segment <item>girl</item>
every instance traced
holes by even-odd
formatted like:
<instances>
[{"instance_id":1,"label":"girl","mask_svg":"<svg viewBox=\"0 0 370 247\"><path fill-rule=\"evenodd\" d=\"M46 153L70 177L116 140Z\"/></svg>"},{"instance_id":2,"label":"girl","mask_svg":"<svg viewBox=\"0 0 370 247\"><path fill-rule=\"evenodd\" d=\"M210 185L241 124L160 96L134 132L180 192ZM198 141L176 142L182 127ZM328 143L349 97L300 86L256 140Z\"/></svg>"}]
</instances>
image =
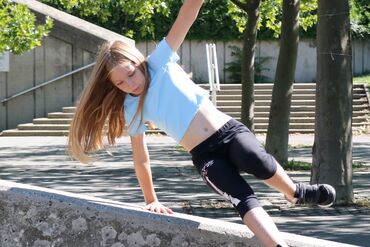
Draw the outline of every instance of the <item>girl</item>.
<instances>
[{"instance_id":1,"label":"girl","mask_svg":"<svg viewBox=\"0 0 370 247\"><path fill-rule=\"evenodd\" d=\"M84 91L70 129L69 142L70 153L81 162L90 162L88 152L103 148L102 136L105 123L108 124L107 134L109 143L114 144L116 138L122 135L126 126L131 139L134 165L138 180L143 192L147 209L153 212L171 214L172 210L166 207L159 202L153 187L149 156L144 134L146 121L151 121L180 143L192 156L192 160L207 185L230 201L239 213L243 221L265 246L287 246L271 218L260 205L250 186L239 174L239 169L252 174L285 195L287 200L300 204L314 204L329 207L335 200L335 190L329 185L314 185L294 184L274 158L266 152L247 127L216 109L209 100L208 92L195 85L177 63L179 58L176 52L182 43L188 31L195 20L202 5L203 0L185 0L174 23L169 32L147 59L136 49L121 41L113 41L102 45L88 86Z\"/></svg>"}]
</instances>

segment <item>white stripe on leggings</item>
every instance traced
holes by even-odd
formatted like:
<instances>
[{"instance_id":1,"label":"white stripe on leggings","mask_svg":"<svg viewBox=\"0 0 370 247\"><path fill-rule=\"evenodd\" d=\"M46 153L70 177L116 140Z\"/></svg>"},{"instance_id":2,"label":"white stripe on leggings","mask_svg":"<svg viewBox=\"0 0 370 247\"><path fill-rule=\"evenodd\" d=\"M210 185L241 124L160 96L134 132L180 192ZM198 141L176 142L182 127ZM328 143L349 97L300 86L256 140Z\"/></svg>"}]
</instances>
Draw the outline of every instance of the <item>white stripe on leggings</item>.
<instances>
[{"instance_id":1,"label":"white stripe on leggings","mask_svg":"<svg viewBox=\"0 0 370 247\"><path fill-rule=\"evenodd\" d=\"M241 201L239 199L235 198L230 195L229 195L225 192L222 191L218 188L211 182L207 176L203 176L205 179L213 189L214 189L221 195L226 199L230 201L234 206L237 206Z\"/></svg>"}]
</instances>

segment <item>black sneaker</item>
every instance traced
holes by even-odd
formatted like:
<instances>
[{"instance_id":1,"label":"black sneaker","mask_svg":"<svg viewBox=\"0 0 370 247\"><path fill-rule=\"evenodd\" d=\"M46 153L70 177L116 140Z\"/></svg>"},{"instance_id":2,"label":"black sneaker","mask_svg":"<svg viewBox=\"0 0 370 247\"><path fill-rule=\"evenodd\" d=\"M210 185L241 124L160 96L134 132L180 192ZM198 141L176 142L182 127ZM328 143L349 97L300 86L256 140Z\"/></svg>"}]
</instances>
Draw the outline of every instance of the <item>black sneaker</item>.
<instances>
[{"instance_id":1,"label":"black sneaker","mask_svg":"<svg viewBox=\"0 0 370 247\"><path fill-rule=\"evenodd\" d=\"M296 199L295 204L300 205L317 205L321 207L330 207L334 202L336 197L336 193L334 188L330 185L326 184L322 184L310 185L299 183L300 184L296 184L296 191L294 196Z\"/></svg>"}]
</instances>

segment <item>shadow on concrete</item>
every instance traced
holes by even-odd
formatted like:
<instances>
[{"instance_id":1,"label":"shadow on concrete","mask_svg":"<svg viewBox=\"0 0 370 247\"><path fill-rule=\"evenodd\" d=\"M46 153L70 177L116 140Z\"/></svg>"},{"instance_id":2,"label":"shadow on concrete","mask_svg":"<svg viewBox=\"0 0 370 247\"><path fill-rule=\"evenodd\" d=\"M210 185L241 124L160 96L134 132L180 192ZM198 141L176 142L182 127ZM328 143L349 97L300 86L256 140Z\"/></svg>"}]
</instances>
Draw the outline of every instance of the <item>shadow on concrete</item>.
<instances>
[{"instance_id":1,"label":"shadow on concrete","mask_svg":"<svg viewBox=\"0 0 370 247\"><path fill-rule=\"evenodd\" d=\"M136 178L131 155L131 146L127 143L119 143L116 147L111 147L106 151L100 151L93 156L98 160L88 166L72 160L66 153L66 145L30 145L25 144L20 147L1 145L0 150L0 179L23 183L103 198L128 203L133 203L139 206L144 206L142 193ZM240 218L230 204L214 193L205 185L191 162L190 155L182 151L173 143L162 142L149 143L152 171L155 188L160 201L177 212L241 223ZM250 175L243 175L255 191L265 209L272 215L282 231L365 246L370 240L369 230L370 214L368 209L362 212L361 209L347 210L332 209L326 210L314 208L291 208L281 195ZM353 182L356 196L370 195L370 186L369 171L355 171ZM359 143L353 157L360 157L364 160L368 159L370 147L369 143ZM289 173L293 180L299 182L308 182L310 178L309 171L295 171ZM293 150L297 157L310 159L311 155L307 148L298 148Z\"/></svg>"},{"instance_id":2,"label":"shadow on concrete","mask_svg":"<svg viewBox=\"0 0 370 247\"><path fill-rule=\"evenodd\" d=\"M354 214L334 209L330 212L320 213L323 209L301 209L297 212L293 209L288 212L281 211L276 215L272 214L279 228L287 232L298 234L302 234L306 236L313 236L327 240L334 240L346 243L362 246L368 246L370 239L369 232L365 229L368 229L370 218L369 212L366 214ZM285 214L290 216L288 217L284 217ZM295 217L291 217L293 213Z\"/></svg>"}]
</instances>

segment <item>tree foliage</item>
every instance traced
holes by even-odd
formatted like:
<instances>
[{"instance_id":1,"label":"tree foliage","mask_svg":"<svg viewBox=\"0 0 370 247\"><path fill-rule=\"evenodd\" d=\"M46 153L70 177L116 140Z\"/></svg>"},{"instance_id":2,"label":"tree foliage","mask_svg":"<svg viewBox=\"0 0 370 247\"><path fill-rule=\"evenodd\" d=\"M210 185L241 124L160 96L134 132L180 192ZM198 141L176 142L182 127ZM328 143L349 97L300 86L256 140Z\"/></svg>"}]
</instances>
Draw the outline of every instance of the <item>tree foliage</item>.
<instances>
[{"instance_id":1,"label":"tree foliage","mask_svg":"<svg viewBox=\"0 0 370 247\"><path fill-rule=\"evenodd\" d=\"M47 17L44 25L36 25L36 18L34 14L30 12L28 8L25 5L13 3L8 0L0 0L0 52L8 51L12 52L16 54L20 54L33 49L35 47L41 45L42 38L49 33L52 27L53 23L51 19Z\"/></svg>"},{"instance_id":2,"label":"tree foliage","mask_svg":"<svg viewBox=\"0 0 370 247\"><path fill-rule=\"evenodd\" d=\"M351 28L353 33L355 37L360 38L369 38L370 36L370 2L367 0L351 0L350 3Z\"/></svg>"},{"instance_id":3,"label":"tree foliage","mask_svg":"<svg viewBox=\"0 0 370 247\"><path fill-rule=\"evenodd\" d=\"M41 0L45 3L91 22L132 38L136 40L160 39L166 35L182 4L182 1L159 0L121 0L117 1L109 0ZM41 44L42 38L50 32L52 25L52 20L47 17L44 25L36 25L36 17L23 5L13 3L9 0L0 0L0 27L2 31L0 35L0 51L10 51L18 54L28 51ZM188 39L196 39L227 40L242 39L247 20L246 14L229 0L210 0L205 2L199 17L188 34ZM281 27L282 0L274 0L272 1L262 1L260 7L259 38L278 38ZM370 38L370 5L367 0L351 0L351 25L354 36L362 38ZM314 37L315 32L317 1L311 0L301 0L301 12L300 17L301 35Z\"/></svg>"},{"instance_id":4,"label":"tree foliage","mask_svg":"<svg viewBox=\"0 0 370 247\"><path fill-rule=\"evenodd\" d=\"M282 5L282 0L274 0L272 1L262 1L260 8L261 16L260 14L259 34L259 38L263 38L266 39L279 37L281 29ZM350 0L351 8L350 6L351 27L353 35L358 38L370 38L370 4L368 0ZM317 0L300 0L300 17L299 21L300 25L300 37L315 37L316 33L317 13ZM229 4L229 10L236 24L239 31L242 32L245 26L247 19L241 15L242 11L234 5Z\"/></svg>"},{"instance_id":5,"label":"tree foliage","mask_svg":"<svg viewBox=\"0 0 370 247\"><path fill-rule=\"evenodd\" d=\"M160 39L166 35L170 27L175 19L183 1L163 0L120 0L116 1L110 0L41 0L42 2L101 26L113 31L132 38L138 41L145 40ZM229 0L207 0L204 4L200 13L196 21L188 34L187 38L201 40L229 40L242 39L247 20L246 14ZM279 37L281 27L282 5L282 0L274 0L270 1L261 1L258 38L269 39ZM300 20L300 37L315 37L315 25L317 21L317 0L301 0L300 9L301 9ZM369 11L360 11L369 7L368 0L352 0L352 6L358 10L353 11L353 31L356 32L360 30L369 37ZM240 2L248 2L245 0L241 0Z\"/></svg>"},{"instance_id":6,"label":"tree foliage","mask_svg":"<svg viewBox=\"0 0 370 247\"><path fill-rule=\"evenodd\" d=\"M116 32L132 38L144 37L149 34L154 36L155 30L153 21L153 17L157 15L164 17L168 17L170 10L168 6L170 1L152 0L142 1L144 0L102 0L98 1L92 0L42 0L42 2L81 18Z\"/></svg>"},{"instance_id":7,"label":"tree foliage","mask_svg":"<svg viewBox=\"0 0 370 247\"><path fill-rule=\"evenodd\" d=\"M259 37L270 38L279 38L281 31L282 4L283 0L275 0L271 1L262 1L260 7L260 19L258 27L259 31ZM300 26L302 33L308 32L310 28L314 26L317 21L317 17L316 13L317 7L317 1L313 0L302 0L300 6L301 13L300 14ZM228 1L228 8L231 15L237 26L237 29L242 33L246 25L247 19L240 8Z\"/></svg>"}]
</instances>

